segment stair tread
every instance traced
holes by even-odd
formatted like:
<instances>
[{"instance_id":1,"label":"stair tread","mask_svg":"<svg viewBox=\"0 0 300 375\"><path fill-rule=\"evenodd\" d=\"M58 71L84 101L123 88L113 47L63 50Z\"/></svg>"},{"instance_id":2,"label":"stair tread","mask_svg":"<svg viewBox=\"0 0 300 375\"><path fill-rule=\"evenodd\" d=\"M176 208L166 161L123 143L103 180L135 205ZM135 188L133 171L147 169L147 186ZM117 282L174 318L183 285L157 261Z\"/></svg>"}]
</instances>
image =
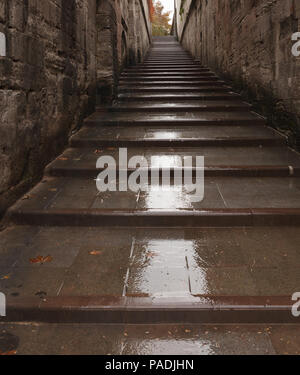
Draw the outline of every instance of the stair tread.
<instances>
[{"instance_id":1,"label":"stair tread","mask_svg":"<svg viewBox=\"0 0 300 375\"><path fill-rule=\"evenodd\" d=\"M212 107L214 110L218 108L226 110L228 108L240 108L251 109L251 106L247 103L240 100L222 100L218 101L208 100L192 100L180 101L176 102L176 100L171 101L163 103L159 101L155 103L151 102L147 102L146 99L144 102L140 102L132 103L134 102L125 103L121 101L118 102L112 107L119 110L131 108L137 111L140 109L164 109L166 112L170 109L176 111L176 108L179 112L181 109L185 109L188 111L193 110L204 109L208 110Z\"/></svg>"},{"instance_id":2,"label":"stair tread","mask_svg":"<svg viewBox=\"0 0 300 375\"><path fill-rule=\"evenodd\" d=\"M126 296L144 297L144 306L155 307L164 306L192 306L193 302L201 304L201 299L193 296L202 295L206 297L209 304L209 297L218 299L228 304L241 304L242 297L263 296L289 296L288 301L299 283L299 270L300 260L298 254L300 235L297 227L281 228L233 228L229 231L225 228L184 229L136 228L119 228L117 237L113 228L35 227L20 226L9 228L1 234L0 240L5 246L0 249L3 265L0 271L1 275L11 274L9 279L0 279L1 289L7 291L11 303L17 303L26 297L31 297L38 303L41 299L36 293L43 291L48 298L57 296L69 298L70 307L81 300L75 297L99 296L99 303L102 296L106 296L106 306L121 305L120 297ZM40 266L29 261L34 259L39 255L52 256L52 261ZM280 276L281 280L280 285L273 285L272 280ZM11 298L10 294L17 291L19 295ZM89 254L98 250L98 256ZM276 268L279 260L281 264L281 269ZM22 246L17 249L15 245L19 242ZM147 301L147 297L153 299L151 304ZM124 277L129 269L129 278ZM102 305L105 306L105 298L102 298ZM113 296L120 298L113 302ZM272 254L267 250L272 246ZM12 238L16 241L13 247ZM110 295L112 303L108 303ZM188 261L189 268L185 267ZM288 252L288 257L283 256Z\"/></svg>"},{"instance_id":3,"label":"stair tread","mask_svg":"<svg viewBox=\"0 0 300 375\"><path fill-rule=\"evenodd\" d=\"M173 81L166 81L162 83L161 81L142 82L138 81L120 81L119 88L124 88L138 85L142 87L152 86L163 87L162 84L166 86L167 87L172 87L173 85L176 87L181 87L181 85L184 85L189 86L187 85L204 86L225 85L225 82L219 80L219 81L213 80L215 81L198 81L192 80L190 81L179 81L181 82L176 81L172 82Z\"/></svg>"},{"instance_id":4,"label":"stair tread","mask_svg":"<svg viewBox=\"0 0 300 375\"><path fill-rule=\"evenodd\" d=\"M171 111L175 112L190 111L209 111L210 109L224 111L230 110L247 109L251 110L252 106L241 100L220 100L216 101L210 100L187 100L177 101L175 100L166 102L162 102L158 100L149 102L147 101L141 101L133 102L133 101L125 103L124 101L120 100L114 104L111 108L112 111L134 111L138 112L139 110L160 111L164 110L166 112Z\"/></svg>"},{"instance_id":5,"label":"stair tread","mask_svg":"<svg viewBox=\"0 0 300 375\"><path fill-rule=\"evenodd\" d=\"M216 167L236 167L240 168L257 167L261 168L272 167L277 168L280 166L284 168L292 167L300 169L300 155L284 147L260 147L256 146L244 147L218 147L208 146L198 147L194 150L188 147L179 147L175 149L166 147L140 147L136 146L128 149L128 157L135 155L140 155L145 157L151 167L151 157L155 156L154 165L156 165L159 161L163 161L166 168L180 166L181 159L185 156L201 156L205 156L205 168ZM71 148L65 151L61 158L50 164L51 169L59 168L72 169L81 168L96 169L96 161L102 155L109 155L115 157L118 163L118 149L105 146L99 150L94 148ZM85 136L79 135L80 139Z\"/></svg>"},{"instance_id":6,"label":"stair tread","mask_svg":"<svg viewBox=\"0 0 300 375\"><path fill-rule=\"evenodd\" d=\"M228 121L239 122L252 122L265 123L265 119L254 112L250 111L244 111L242 112L207 112L203 113L195 112L190 112L184 113L168 112L156 114L150 112L148 113L130 113L126 112L108 113L96 112L90 116L84 121L87 123L104 124L108 123L115 124L125 122L134 124L136 122L142 122L151 124L151 122L157 122L162 123L174 122L174 126L179 121L206 123L207 122L213 123L214 122L220 123Z\"/></svg>"},{"instance_id":7,"label":"stair tread","mask_svg":"<svg viewBox=\"0 0 300 375\"><path fill-rule=\"evenodd\" d=\"M275 177L250 178L222 177L205 177L205 195L203 200L198 202L192 202L193 194L187 193L185 188L171 186L169 190L157 190L157 185L145 187L145 191L133 192L98 192L95 180L90 178L62 178L47 177L46 182L38 184L30 193L28 199L18 201L9 211L12 212L38 210L54 211L59 210L80 209L84 210L93 209L112 209L139 210L161 209L170 210L186 209L190 210L217 209L226 210L259 208L268 209L300 209L300 178L294 177L279 178Z\"/></svg>"},{"instance_id":8,"label":"stair tread","mask_svg":"<svg viewBox=\"0 0 300 375\"><path fill-rule=\"evenodd\" d=\"M298 355L297 343L299 342L300 328L296 325L289 326L279 325L246 325L242 326L230 325L202 325L192 324L178 325L174 324L156 325L136 325L117 324L113 325L97 324L85 325L75 324L71 326L67 324L54 325L50 324L30 324L22 326L18 324L5 324L0 327L2 333L10 332L10 334L20 338L20 342L17 348L17 355L32 355L32 353L42 355L170 355L214 355L233 355L282 354ZM89 342L81 339L88 336ZM285 337L284 343L280 338Z\"/></svg>"},{"instance_id":9,"label":"stair tread","mask_svg":"<svg viewBox=\"0 0 300 375\"><path fill-rule=\"evenodd\" d=\"M194 93L189 92L185 93L186 92L178 93L179 92L167 93L167 94L162 92L156 94L152 92L150 93L145 93L139 92L131 93L127 92L118 94L118 99L128 101L128 100L143 101L145 100L150 101L157 100L165 102L166 100L169 101L178 100L182 101L191 100L216 100L214 101L223 100L235 100L241 96L231 91L229 92L224 92L220 93L208 92L202 93L198 92Z\"/></svg>"},{"instance_id":10,"label":"stair tread","mask_svg":"<svg viewBox=\"0 0 300 375\"><path fill-rule=\"evenodd\" d=\"M120 92L122 92L129 91L133 93L138 92L170 92L177 91L196 92L200 91L201 92L211 91L218 92L227 92L231 89L227 86L210 85L188 86L172 85L170 86L135 86L134 88L129 86L120 86L118 90Z\"/></svg>"},{"instance_id":11,"label":"stair tread","mask_svg":"<svg viewBox=\"0 0 300 375\"><path fill-rule=\"evenodd\" d=\"M187 138L196 140L207 139L219 139L234 138L238 139L249 138L273 138L277 139L282 137L281 135L272 129L265 126L246 127L232 126L226 126L222 127L211 125L198 128L187 126L183 128L173 125L154 128L135 126L129 128L125 126L117 126L113 127L109 126L95 127L85 127L78 132L73 138L81 139L89 138L98 139L102 138L115 140L122 139L138 139L142 140L147 138L152 139L162 139L173 140L171 139L183 140Z\"/></svg>"}]
</instances>

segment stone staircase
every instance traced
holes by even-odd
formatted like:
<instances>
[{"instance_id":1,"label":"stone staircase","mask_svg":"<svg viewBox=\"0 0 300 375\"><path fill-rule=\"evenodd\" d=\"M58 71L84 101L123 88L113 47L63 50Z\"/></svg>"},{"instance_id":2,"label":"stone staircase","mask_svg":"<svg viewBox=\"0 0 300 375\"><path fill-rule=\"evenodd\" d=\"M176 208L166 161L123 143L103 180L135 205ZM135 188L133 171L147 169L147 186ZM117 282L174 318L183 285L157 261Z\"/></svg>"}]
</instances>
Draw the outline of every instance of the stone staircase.
<instances>
[{"instance_id":1,"label":"stone staircase","mask_svg":"<svg viewBox=\"0 0 300 375\"><path fill-rule=\"evenodd\" d=\"M300 290L300 230L300 156L288 147L284 136L267 126L265 119L259 115L210 70L191 58L173 38L156 38L144 63L126 69L120 77L118 98L111 108L100 108L86 120L83 128L72 137L69 148L47 168L43 181L12 207L8 214L10 226L0 234L1 261L0 272L0 290L7 295L8 309L6 321L14 322L144 324L251 323L299 323L291 313L291 295ZM152 186L145 191L131 192L97 192L95 180L100 171L96 169L96 160L103 155L109 155L117 160L120 147L128 149L128 157L143 155L154 170L161 164L176 169L184 156L205 156L205 196L201 202L193 202L188 192L174 188L167 192Z\"/></svg>"}]
</instances>

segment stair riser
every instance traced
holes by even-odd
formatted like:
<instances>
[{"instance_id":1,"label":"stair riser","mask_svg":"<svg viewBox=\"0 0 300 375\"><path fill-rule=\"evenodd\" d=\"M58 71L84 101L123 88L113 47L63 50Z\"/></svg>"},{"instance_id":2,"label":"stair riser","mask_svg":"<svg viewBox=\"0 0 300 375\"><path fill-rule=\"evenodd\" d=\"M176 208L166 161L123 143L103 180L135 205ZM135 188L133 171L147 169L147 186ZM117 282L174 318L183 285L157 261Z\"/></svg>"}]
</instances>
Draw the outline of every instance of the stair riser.
<instances>
[{"instance_id":1,"label":"stair riser","mask_svg":"<svg viewBox=\"0 0 300 375\"><path fill-rule=\"evenodd\" d=\"M298 321L291 313L291 307L288 306L283 308L273 307L242 307L234 309L230 306L210 307L196 308L192 306L186 308L172 307L157 308L148 306L138 308L107 306L109 307L96 307L91 305L86 307L70 308L65 307L49 308L8 308L7 313L7 318L3 318L3 322L7 321L12 322L26 322L66 324L70 323L95 324L197 324L286 324L293 323L297 325Z\"/></svg>"},{"instance_id":2,"label":"stair riser","mask_svg":"<svg viewBox=\"0 0 300 375\"><path fill-rule=\"evenodd\" d=\"M125 73L122 73L120 77L121 78L136 78L140 80L147 78L155 79L156 78L160 79L161 78L166 78L170 76L172 76L176 77L176 76L180 77L195 78L215 77L217 76L213 73L205 72L201 73L193 72L186 73L188 72L153 72L155 73L147 72L129 72Z\"/></svg>"},{"instance_id":3,"label":"stair riser","mask_svg":"<svg viewBox=\"0 0 300 375\"><path fill-rule=\"evenodd\" d=\"M153 88L158 87L165 87L163 86L169 87L176 86L187 87L191 87L195 86L197 88L203 86L207 86L211 85L216 86L226 86L225 82L221 81L203 81L197 82L191 80L191 82L169 82L171 81L163 82L158 81L146 82L128 82L120 81L119 84L119 90L133 90L137 87L149 86L150 88L153 87Z\"/></svg>"},{"instance_id":4,"label":"stair riser","mask_svg":"<svg viewBox=\"0 0 300 375\"><path fill-rule=\"evenodd\" d=\"M123 74L124 73L144 73L161 73L161 74L173 72L176 73L209 73L210 71L209 69L205 69L194 67L196 68L171 68L167 67L169 68L159 68L155 69L151 68L145 68L124 70Z\"/></svg>"},{"instance_id":5,"label":"stair riser","mask_svg":"<svg viewBox=\"0 0 300 375\"><path fill-rule=\"evenodd\" d=\"M219 78L214 76L208 77L199 77L195 76L197 77L174 77L164 78L162 77L158 79L161 83L173 81L171 82L175 82L188 81L192 82L196 80L199 81L211 81L216 82L214 81L219 81ZM138 80L134 77L129 77L125 78L121 78L119 82L120 83L134 82L138 82L142 84L143 82L147 82L151 83L157 79L157 77L152 77L154 78L148 77L149 78L146 77L137 81Z\"/></svg>"},{"instance_id":6,"label":"stair riser","mask_svg":"<svg viewBox=\"0 0 300 375\"><path fill-rule=\"evenodd\" d=\"M176 59L179 59L183 57L189 59L190 61L194 61L190 54L183 52L179 50L175 50L171 51L167 50L169 51L165 51L165 53L162 53L158 51L152 51L152 53L146 56L144 61L145 61L149 59L162 59L167 58L171 60L173 57L176 61Z\"/></svg>"},{"instance_id":7,"label":"stair riser","mask_svg":"<svg viewBox=\"0 0 300 375\"><path fill-rule=\"evenodd\" d=\"M160 103L164 103L174 100L172 101L200 100L212 100L216 101L221 100L236 100L240 98L240 96L236 95L225 95L219 94L212 97L213 96L198 95L182 96L178 95L168 96L153 96L141 97L137 96L125 97L121 95L119 95L118 100L124 101L124 102L128 101L132 102L132 101L136 102L153 101L160 101Z\"/></svg>"},{"instance_id":8,"label":"stair riser","mask_svg":"<svg viewBox=\"0 0 300 375\"><path fill-rule=\"evenodd\" d=\"M252 169L248 167L248 168L239 167L231 168L230 167L224 168L213 167L211 168L205 168L205 177L291 177L289 167L267 168L262 167L258 168L253 167ZM64 177L85 178L89 178L94 179L104 170L89 169L89 167L78 169L58 168L48 169L48 175L55 177ZM298 169L294 172L293 176L296 177L300 176L300 170ZM170 170L170 175L172 179L174 176L174 170ZM129 177L134 171L132 170L127 173ZM162 179L162 170L159 170L159 175ZM194 169L193 173L193 177L196 178L196 172ZM151 171L148 171L148 178L152 177L151 176ZM119 171L117 171L117 175L119 178Z\"/></svg>"},{"instance_id":9,"label":"stair riser","mask_svg":"<svg viewBox=\"0 0 300 375\"><path fill-rule=\"evenodd\" d=\"M200 61L199 59L195 60L187 53L178 51L167 51L163 54L158 53L159 52L154 52L146 56L144 60L140 63L142 63L148 60L152 60L169 59L167 60L171 63L174 61L182 59L187 59L192 62L196 62Z\"/></svg>"},{"instance_id":10,"label":"stair riser","mask_svg":"<svg viewBox=\"0 0 300 375\"><path fill-rule=\"evenodd\" d=\"M281 209L283 210L261 209L238 209L234 210L207 210L203 211L185 210L174 211L172 212L161 210L144 211L138 210L123 211L105 210L82 210L40 211L31 211L21 212L10 211L10 218L13 224L20 225L55 226L108 227L139 227L190 228L221 227L288 226L300 226L300 209Z\"/></svg>"},{"instance_id":11,"label":"stair riser","mask_svg":"<svg viewBox=\"0 0 300 375\"><path fill-rule=\"evenodd\" d=\"M180 112L186 112L190 111L197 112L212 112L210 111L219 112L239 112L251 110L251 107L247 106L241 106L223 107L213 107L211 106L206 108L201 106L193 108L183 107L178 106L176 107L163 108L155 107L134 107L136 108L124 107L118 108L118 107L110 109L109 112L115 113L120 112L130 112L128 113L134 112L138 113L143 112L159 113Z\"/></svg>"},{"instance_id":12,"label":"stair riser","mask_svg":"<svg viewBox=\"0 0 300 375\"><path fill-rule=\"evenodd\" d=\"M187 61L191 63L199 64L200 66L200 62L192 59L189 55L174 53L172 54L166 54L162 56L156 55L152 55L150 58L150 56L147 58L142 62L139 64L143 64L150 61L157 62L164 62L172 64L175 63L182 61Z\"/></svg>"},{"instance_id":13,"label":"stair riser","mask_svg":"<svg viewBox=\"0 0 300 375\"><path fill-rule=\"evenodd\" d=\"M209 72L209 69L203 67L197 63L191 62L187 60L180 60L182 61L178 61L171 64L166 61L162 61L158 62L154 61L150 61L144 62L145 63L126 69L129 71L137 69L160 69L164 70L173 69L181 69L185 68L190 69L196 69L194 68L201 69L205 69Z\"/></svg>"},{"instance_id":14,"label":"stair riser","mask_svg":"<svg viewBox=\"0 0 300 375\"><path fill-rule=\"evenodd\" d=\"M139 69L158 69L156 68L165 69L173 68L171 69L180 68L178 69L187 68L199 68L199 65L195 63L190 63L186 61L187 62L176 63L170 64L161 62L161 63L152 62L144 63L140 65L130 68L128 68L129 72L130 70Z\"/></svg>"},{"instance_id":15,"label":"stair riser","mask_svg":"<svg viewBox=\"0 0 300 375\"><path fill-rule=\"evenodd\" d=\"M221 87L204 87L206 86L200 87L173 87L169 86L171 87L145 87L125 88L119 87L118 93L123 93L127 92L134 93L146 93L150 92L155 93L162 93L166 92L167 93L178 92L182 93L183 91L187 93L194 92L230 92L230 88L226 87L227 86Z\"/></svg>"},{"instance_id":16,"label":"stair riser","mask_svg":"<svg viewBox=\"0 0 300 375\"><path fill-rule=\"evenodd\" d=\"M174 148L178 147L182 148L189 147L195 148L204 147L240 147L279 146L286 145L286 141L284 138L256 139L219 139L185 140L172 141L156 139L157 140L147 140L143 139L139 140L103 140L91 139L87 140L81 139L71 139L71 147L80 147L84 148L95 147L101 148L108 147L125 147L129 148L142 147L164 147L162 148L169 147Z\"/></svg>"},{"instance_id":17,"label":"stair riser","mask_svg":"<svg viewBox=\"0 0 300 375\"><path fill-rule=\"evenodd\" d=\"M85 125L90 127L95 126L156 126L172 126L170 125L179 126L201 126L205 125L205 126L209 125L216 126L248 126L265 125L265 120L261 119L253 120L224 120L220 119L220 121L210 121L202 120L204 121L192 120L178 120L174 121L170 120L149 121L145 120L146 121L133 121L135 122L127 121L120 121L116 122L106 121L98 121L86 120Z\"/></svg>"}]
</instances>

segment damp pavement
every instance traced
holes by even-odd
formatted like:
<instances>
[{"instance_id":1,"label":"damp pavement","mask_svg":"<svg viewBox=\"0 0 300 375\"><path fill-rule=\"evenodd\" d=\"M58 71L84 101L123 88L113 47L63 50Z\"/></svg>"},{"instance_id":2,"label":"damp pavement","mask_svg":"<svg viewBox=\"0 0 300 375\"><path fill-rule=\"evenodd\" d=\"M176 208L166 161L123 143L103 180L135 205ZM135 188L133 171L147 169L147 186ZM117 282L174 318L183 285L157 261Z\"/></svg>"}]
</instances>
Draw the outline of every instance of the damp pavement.
<instances>
[{"instance_id":1,"label":"damp pavement","mask_svg":"<svg viewBox=\"0 0 300 375\"><path fill-rule=\"evenodd\" d=\"M244 325L240 326L234 325L109 325L96 325L82 324L78 325L16 324L0 324L0 354L13 355L182 355L294 355L299 355L300 335L299 326L289 325Z\"/></svg>"}]
</instances>

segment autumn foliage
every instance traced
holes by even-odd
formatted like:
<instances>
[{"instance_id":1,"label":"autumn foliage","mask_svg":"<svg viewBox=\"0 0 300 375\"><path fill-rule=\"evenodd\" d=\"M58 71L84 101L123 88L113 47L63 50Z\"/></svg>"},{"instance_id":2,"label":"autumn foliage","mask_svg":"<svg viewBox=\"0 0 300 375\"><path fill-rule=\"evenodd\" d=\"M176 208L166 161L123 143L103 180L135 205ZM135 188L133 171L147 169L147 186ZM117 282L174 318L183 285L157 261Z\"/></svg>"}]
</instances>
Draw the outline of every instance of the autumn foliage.
<instances>
[{"instance_id":1,"label":"autumn foliage","mask_svg":"<svg viewBox=\"0 0 300 375\"><path fill-rule=\"evenodd\" d=\"M150 13L150 18L151 22L153 21L154 11L155 13L154 9L153 0L148 0L149 11Z\"/></svg>"},{"instance_id":2,"label":"autumn foliage","mask_svg":"<svg viewBox=\"0 0 300 375\"><path fill-rule=\"evenodd\" d=\"M170 19L170 12L164 12L164 7L161 2L161 1L157 0L159 1L152 2L153 11L152 18L152 24L153 36L164 36L169 35L171 30Z\"/></svg>"}]
</instances>

